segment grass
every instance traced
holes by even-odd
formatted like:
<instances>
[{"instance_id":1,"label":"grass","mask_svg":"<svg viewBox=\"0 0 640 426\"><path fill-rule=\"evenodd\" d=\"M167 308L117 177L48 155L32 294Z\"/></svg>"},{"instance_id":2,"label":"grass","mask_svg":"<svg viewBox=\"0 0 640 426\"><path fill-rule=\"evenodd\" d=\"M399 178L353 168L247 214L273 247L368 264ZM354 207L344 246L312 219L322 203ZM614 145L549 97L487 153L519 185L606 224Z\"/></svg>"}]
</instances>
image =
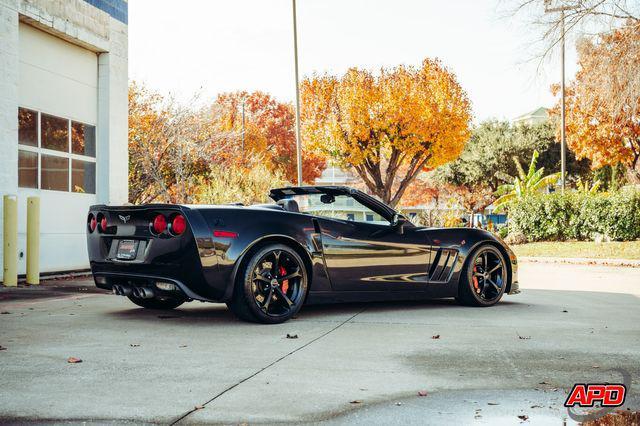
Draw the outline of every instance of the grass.
<instances>
[{"instance_id":1,"label":"grass","mask_svg":"<svg viewBox=\"0 0 640 426\"><path fill-rule=\"evenodd\" d=\"M618 259L629 259L640 260L640 241L630 241L626 242L606 242L602 243L590 242L537 242L510 246L518 257L547 257L570 258L595 258Z\"/></svg>"}]
</instances>

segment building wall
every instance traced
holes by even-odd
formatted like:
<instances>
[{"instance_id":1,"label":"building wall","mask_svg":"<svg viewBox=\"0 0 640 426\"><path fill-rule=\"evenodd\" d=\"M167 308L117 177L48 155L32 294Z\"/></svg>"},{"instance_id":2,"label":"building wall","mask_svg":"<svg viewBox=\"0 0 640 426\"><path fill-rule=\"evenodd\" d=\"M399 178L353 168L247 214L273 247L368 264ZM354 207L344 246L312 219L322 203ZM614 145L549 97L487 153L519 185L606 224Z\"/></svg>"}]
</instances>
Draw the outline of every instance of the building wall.
<instances>
[{"instance_id":1,"label":"building wall","mask_svg":"<svg viewBox=\"0 0 640 426\"><path fill-rule=\"evenodd\" d=\"M88 268L85 237L85 221L89 205L97 203L125 203L128 197L127 176L128 153L127 146L127 2L122 0L0 0L0 167L0 195L18 194L18 216L19 273L24 275L26 266L26 198L37 194L41 199L41 271L46 272ZM22 188L18 188L18 107L24 107L96 126L96 187L95 194Z\"/></svg>"}]
</instances>

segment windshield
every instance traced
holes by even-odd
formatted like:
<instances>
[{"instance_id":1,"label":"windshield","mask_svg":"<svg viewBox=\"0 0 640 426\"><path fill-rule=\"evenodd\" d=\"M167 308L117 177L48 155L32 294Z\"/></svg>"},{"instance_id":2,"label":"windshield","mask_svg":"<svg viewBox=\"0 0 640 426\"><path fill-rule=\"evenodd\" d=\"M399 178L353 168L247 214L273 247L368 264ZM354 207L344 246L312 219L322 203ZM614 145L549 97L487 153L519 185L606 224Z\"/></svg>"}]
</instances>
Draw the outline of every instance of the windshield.
<instances>
[{"instance_id":1,"label":"windshield","mask_svg":"<svg viewBox=\"0 0 640 426\"><path fill-rule=\"evenodd\" d=\"M380 215L369 208L360 203L350 196L344 195L316 194L306 194L302 195L292 195L285 197L296 201L300 212L313 215L330 218L344 220L388 225L390 223Z\"/></svg>"}]
</instances>

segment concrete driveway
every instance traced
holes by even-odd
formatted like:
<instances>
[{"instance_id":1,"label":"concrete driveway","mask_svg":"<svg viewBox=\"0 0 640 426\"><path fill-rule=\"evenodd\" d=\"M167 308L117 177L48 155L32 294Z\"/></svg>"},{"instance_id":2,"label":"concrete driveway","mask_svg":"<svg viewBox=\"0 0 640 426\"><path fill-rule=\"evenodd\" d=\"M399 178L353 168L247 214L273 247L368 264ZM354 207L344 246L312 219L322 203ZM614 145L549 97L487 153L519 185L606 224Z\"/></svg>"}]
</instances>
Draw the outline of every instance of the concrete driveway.
<instances>
[{"instance_id":1,"label":"concrete driveway","mask_svg":"<svg viewBox=\"0 0 640 426\"><path fill-rule=\"evenodd\" d=\"M191 303L172 312L145 311L122 297L72 290L54 292L38 289L0 290L0 345L7 349L0 351L0 420L22 422L27 420L174 423L308 422L376 424L439 424L446 423L493 424L516 424L524 420L531 424L561 424L567 410L562 407L568 389L576 382L620 381L609 368L625 368L634 379L626 406L636 410L640 408L640 269L544 264L521 265L521 295L508 296L494 308L481 309L460 307L449 301L334 305L303 308L298 318L282 325L266 326L238 322L223 305ZM82 358L82 363L67 364L68 357Z\"/></svg>"}]
</instances>

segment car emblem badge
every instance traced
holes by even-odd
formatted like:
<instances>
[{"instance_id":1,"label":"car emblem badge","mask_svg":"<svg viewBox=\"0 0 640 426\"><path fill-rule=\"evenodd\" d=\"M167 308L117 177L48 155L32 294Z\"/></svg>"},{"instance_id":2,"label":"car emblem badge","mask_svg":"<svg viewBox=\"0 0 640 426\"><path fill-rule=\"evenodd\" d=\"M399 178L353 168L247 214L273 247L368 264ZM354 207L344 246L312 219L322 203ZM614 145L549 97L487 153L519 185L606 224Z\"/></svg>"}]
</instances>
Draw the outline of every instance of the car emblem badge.
<instances>
[{"instance_id":1,"label":"car emblem badge","mask_svg":"<svg viewBox=\"0 0 640 426\"><path fill-rule=\"evenodd\" d=\"M119 215L119 218L124 222L122 223L127 223L130 219L130 215L125 216L121 215Z\"/></svg>"}]
</instances>

